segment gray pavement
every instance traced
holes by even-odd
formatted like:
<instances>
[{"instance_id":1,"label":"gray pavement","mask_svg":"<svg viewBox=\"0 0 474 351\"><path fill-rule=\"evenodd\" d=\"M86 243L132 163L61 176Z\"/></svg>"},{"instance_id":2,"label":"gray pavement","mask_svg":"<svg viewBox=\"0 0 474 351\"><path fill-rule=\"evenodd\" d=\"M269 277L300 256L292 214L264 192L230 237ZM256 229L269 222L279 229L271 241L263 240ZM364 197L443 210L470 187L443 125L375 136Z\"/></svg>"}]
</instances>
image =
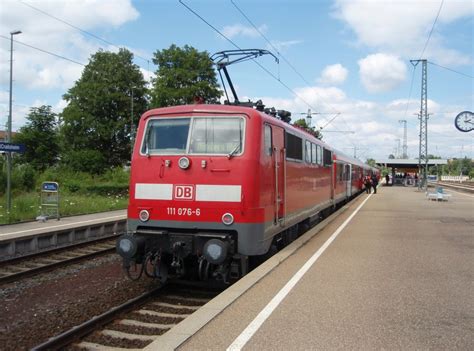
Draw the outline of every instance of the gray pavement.
<instances>
[{"instance_id":1,"label":"gray pavement","mask_svg":"<svg viewBox=\"0 0 474 351\"><path fill-rule=\"evenodd\" d=\"M472 195L454 194L448 202L428 201L424 194L412 188L394 187L381 187L376 195L372 196L352 220L245 345L244 350L376 349L474 349L474 199ZM213 311L216 317L180 346L179 350L225 350L288 281L362 201L365 194L349 205L349 209L286 259L221 312ZM233 296L232 287L225 294ZM159 341L150 348L159 346Z\"/></svg>"}]
</instances>

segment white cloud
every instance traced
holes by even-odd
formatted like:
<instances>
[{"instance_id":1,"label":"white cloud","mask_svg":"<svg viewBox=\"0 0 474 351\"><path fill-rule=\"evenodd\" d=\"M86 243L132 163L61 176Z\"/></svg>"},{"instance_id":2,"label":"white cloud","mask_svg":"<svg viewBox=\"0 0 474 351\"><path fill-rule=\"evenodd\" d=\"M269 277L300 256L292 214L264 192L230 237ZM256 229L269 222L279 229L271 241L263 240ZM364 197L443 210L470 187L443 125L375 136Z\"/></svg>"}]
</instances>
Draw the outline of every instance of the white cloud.
<instances>
[{"instance_id":1,"label":"white cloud","mask_svg":"<svg viewBox=\"0 0 474 351\"><path fill-rule=\"evenodd\" d=\"M374 93L390 91L396 87L405 80L406 73L407 69L405 63L397 57L389 54L378 53L377 54L370 55L365 58L358 61L360 77L363 85L370 92Z\"/></svg>"},{"instance_id":2,"label":"white cloud","mask_svg":"<svg viewBox=\"0 0 474 351\"><path fill-rule=\"evenodd\" d=\"M21 44L24 43L53 53L83 64L87 64L89 57L99 49L116 51L117 49L101 43L84 35L76 30L23 4L22 2L10 0L4 0L0 9L0 33L9 33L14 30L21 30L22 34L14 36L14 40L19 41L14 44L14 75L15 83L33 89L47 89L60 88L64 90L68 88L80 77L83 67L79 64L59 58ZM72 24L86 30L115 27L138 18L139 14L129 0L90 0L81 2L75 1L51 1L31 2L32 6ZM7 84L9 79L9 60L1 60L0 65L0 84ZM10 56L9 40L0 38L0 56L6 58Z\"/></svg>"},{"instance_id":3,"label":"white cloud","mask_svg":"<svg viewBox=\"0 0 474 351\"><path fill-rule=\"evenodd\" d=\"M357 154L364 160L368 158L386 158L393 153L398 145L398 139L403 140L403 126L398 120L407 119L408 145L408 154L412 159L418 156L419 121L417 116L412 114L419 112L419 100L411 99L409 105L408 112L405 116L407 99L397 99L387 102L377 102L350 98L340 88L312 86L303 88L295 88L297 96L285 99L270 97L249 97L253 101L261 99L266 106L278 109L284 109L292 112L292 122L305 117L309 103L312 107L312 112L319 113L312 116L312 125L318 128L325 125L333 119L322 131L324 142L352 156L354 146L358 147ZM428 126L429 138L429 152L445 157L458 156L464 144L464 153L472 158L473 141L467 135L457 132L453 125L455 114L446 111L459 111L461 106L444 106L433 100L428 100L428 112L434 114L430 117ZM352 131L355 133L343 133L339 131ZM341 113L336 116L335 112Z\"/></svg>"},{"instance_id":4,"label":"white cloud","mask_svg":"<svg viewBox=\"0 0 474 351\"><path fill-rule=\"evenodd\" d=\"M140 68L140 70L144 78L145 82L149 84L151 82L151 79L153 79L157 76L156 75L154 72L147 70L143 68ZM148 85L148 87L152 87L149 85Z\"/></svg>"},{"instance_id":5,"label":"white cloud","mask_svg":"<svg viewBox=\"0 0 474 351\"><path fill-rule=\"evenodd\" d=\"M258 31L253 27L245 26L241 24L237 24L229 26L225 26L221 31L224 35L231 39L240 36L255 38L260 36L259 31L264 34L267 30L267 26L265 24L258 27Z\"/></svg>"},{"instance_id":6,"label":"white cloud","mask_svg":"<svg viewBox=\"0 0 474 351\"><path fill-rule=\"evenodd\" d=\"M440 5L440 1L390 1L358 0L336 0L336 7L335 16L346 23L355 33L360 44L386 52L392 52L405 57L419 57L429 35ZM423 58L432 59L441 64L471 64L471 58L463 53L446 47L447 40L437 31L442 25L456 21L463 17L473 16L474 10L471 0L462 0L458 1L444 1L442 9L437 24Z\"/></svg>"},{"instance_id":7,"label":"white cloud","mask_svg":"<svg viewBox=\"0 0 474 351\"><path fill-rule=\"evenodd\" d=\"M327 66L324 68L318 81L322 84L327 85L333 85L342 84L346 79L348 75L348 71L345 67L338 63L336 64Z\"/></svg>"},{"instance_id":8,"label":"white cloud","mask_svg":"<svg viewBox=\"0 0 474 351\"><path fill-rule=\"evenodd\" d=\"M420 99L397 99L388 103L385 108L386 116L394 119L411 118L417 115L420 111ZM428 98L427 104L428 114L436 114L440 113L441 107L438 103Z\"/></svg>"},{"instance_id":9,"label":"white cloud","mask_svg":"<svg viewBox=\"0 0 474 351\"><path fill-rule=\"evenodd\" d=\"M52 107L52 111L57 114L62 113L63 109L68 105L68 102L63 99L61 99L53 106Z\"/></svg>"}]
</instances>

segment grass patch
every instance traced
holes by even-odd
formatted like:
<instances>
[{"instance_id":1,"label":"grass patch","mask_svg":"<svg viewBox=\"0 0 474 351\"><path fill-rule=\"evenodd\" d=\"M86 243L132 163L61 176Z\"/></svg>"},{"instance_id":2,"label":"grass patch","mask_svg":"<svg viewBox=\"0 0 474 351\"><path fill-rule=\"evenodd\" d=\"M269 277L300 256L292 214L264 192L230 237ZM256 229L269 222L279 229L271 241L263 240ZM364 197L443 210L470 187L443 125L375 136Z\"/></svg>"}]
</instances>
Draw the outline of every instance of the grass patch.
<instances>
[{"instance_id":1,"label":"grass patch","mask_svg":"<svg viewBox=\"0 0 474 351\"><path fill-rule=\"evenodd\" d=\"M63 194L60 193L60 203L59 212L61 217L68 216L100 212L123 209L127 208L128 200L128 195L123 195L119 194L115 195L107 195L67 193ZM36 217L41 214L40 201L40 197L39 193L22 193L24 194L14 195L12 199L12 210L9 215L6 210L6 196L0 196L0 224L4 224L35 220Z\"/></svg>"},{"instance_id":2,"label":"grass patch","mask_svg":"<svg viewBox=\"0 0 474 351\"><path fill-rule=\"evenodd\" d=\"M53 181L59 183L60 195L60 203L59 212L61 217L123 209L127 208L128 198L129 170L122 168L111 169L101 175L93 175L75 171L59 166L54 166L42 172L36 171L27 165L16 165L13 170L12 187L12 206L11 213L6 212L6 176L0 166L0 225L4 224L35 220L37 216L41 214L39 190L43 181Z\"/></svg>"}]
</instances>

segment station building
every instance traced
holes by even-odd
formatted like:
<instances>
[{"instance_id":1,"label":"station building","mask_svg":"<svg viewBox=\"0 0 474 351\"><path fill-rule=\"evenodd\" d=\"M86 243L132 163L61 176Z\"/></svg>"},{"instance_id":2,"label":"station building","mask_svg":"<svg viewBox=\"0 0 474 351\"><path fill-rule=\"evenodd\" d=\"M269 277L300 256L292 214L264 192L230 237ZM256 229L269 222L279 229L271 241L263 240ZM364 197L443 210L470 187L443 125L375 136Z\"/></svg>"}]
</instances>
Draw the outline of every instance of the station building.
<instances>
[{"instance_id":1,"label":"station building","mask_svg":"<svg viewBox=\"0 0 474 351\"><path fill-rule=\"evenodd\" d=\"M415 159L381 159L376 161L376 165L380 167L384 167L391 168L391 174L390 181L388 185L417 185L417 181L419 176L418 172L419 160ZM447 159L428 159L428 167L435 166L440 166L449 164ZM424 161L421 166L424 167Z\"/></svg>"}]
</instances>

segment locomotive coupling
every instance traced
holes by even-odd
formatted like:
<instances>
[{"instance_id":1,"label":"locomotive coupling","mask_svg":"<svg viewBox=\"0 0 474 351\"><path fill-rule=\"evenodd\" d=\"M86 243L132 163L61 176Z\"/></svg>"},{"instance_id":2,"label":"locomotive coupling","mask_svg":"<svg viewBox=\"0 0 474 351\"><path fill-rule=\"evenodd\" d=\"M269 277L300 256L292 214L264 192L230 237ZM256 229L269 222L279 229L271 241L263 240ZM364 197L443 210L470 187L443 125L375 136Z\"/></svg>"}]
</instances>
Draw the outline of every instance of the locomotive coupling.
<instances>
[{"instance_id":1,"label":"locomotive coupling","mask_svg":"<svg viewBox=\"0 0 474 351\"><path fill-rule=\"evenodd\" d=\"M144 252L145 242L144 238L140 237L136 237L130 234L124 234L117 239L116 244L116 252L126 260L131 260L143 255Z\"/></svg>"}]
</instances>

